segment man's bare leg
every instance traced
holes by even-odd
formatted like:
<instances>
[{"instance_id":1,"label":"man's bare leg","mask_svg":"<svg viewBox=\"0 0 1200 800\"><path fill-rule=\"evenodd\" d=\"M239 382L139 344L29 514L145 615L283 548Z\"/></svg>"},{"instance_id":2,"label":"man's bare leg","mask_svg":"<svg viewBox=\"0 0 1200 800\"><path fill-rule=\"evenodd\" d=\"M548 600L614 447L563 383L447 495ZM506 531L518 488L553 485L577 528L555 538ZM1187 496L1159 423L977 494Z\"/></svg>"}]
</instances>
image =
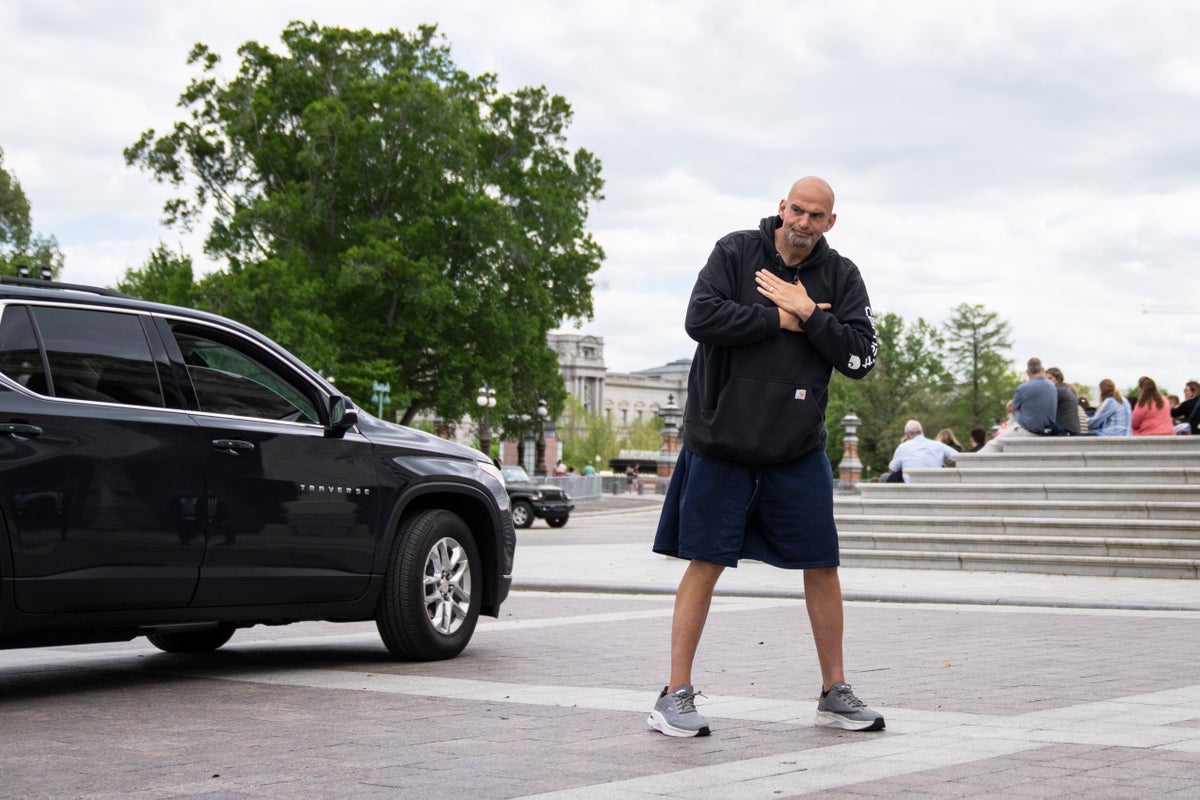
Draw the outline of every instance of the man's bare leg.
<instances>
[{"instance_id":1,"label":"man's bare leg","mask_svg":"<svg viewBox=\"0 0 1200 800\"><path fill-rule=\"evenodd\" d=\"M821 670L823 684L822 691L828 690L834 683L845 680L843 656L843 634L844 626L842 597L837 567L804 570L805 600Z\"/></svg>"},{"instance_id":2,"label":"man's bare leg","mask_svg":"<svg viewBox=\"0 0 1200 800\"><path fill-rule=\"evenodd\" d=\"M681 579L675 600L672 624L670 681L668 686L669 692L692 682L691 672L696 652L706 621L716 583L723 571L723 566L702 561L692 560Z\"/></svg>"},{"instance_id":3,"label":"man's bare leg","mask_svg":"<svg viewBox=\"0 0 1200 800\"><path fill-rule=\"evenodd\" d=\"M805 597L822 675L822 696L818 704L815 724L847 730L866 731L884 730L885 724L883 716L868 707L855 696L845 681L843 658L843 605L837 568L805 570ZM836 692L831 690L837 683L843 683Z\"/></svg>"}]
</instances>

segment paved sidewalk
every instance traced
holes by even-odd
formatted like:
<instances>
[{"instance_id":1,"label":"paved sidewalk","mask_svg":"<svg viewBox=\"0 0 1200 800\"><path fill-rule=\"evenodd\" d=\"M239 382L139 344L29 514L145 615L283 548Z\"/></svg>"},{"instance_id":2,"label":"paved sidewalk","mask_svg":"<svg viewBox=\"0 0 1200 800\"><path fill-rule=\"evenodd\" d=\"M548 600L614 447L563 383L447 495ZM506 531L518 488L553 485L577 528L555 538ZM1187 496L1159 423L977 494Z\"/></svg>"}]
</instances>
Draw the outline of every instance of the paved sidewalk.
<instances>
[{"instance_id":1,"label":"paved sidewalk","mask_svg":"<svg viewBox=\"0 0 1200 800\"><path fill-rule=\"evenodd\" d=\"M839 570L846 600L1124 609L1200 611L1200 581L1168 579L1122 578L1007 572L860 568L844 567ZM610 518L614 524L648 531L645 543L574 544L568 548L519 543L514 588L523 589L673 594L685 565L682 561L653 554L649 545L662 496L645 495L607 498L583 513ZM802 597L801 574L746 561L736 569L727 570L718 586L718 594L731 596Z\"/></svg>"},{"instance_id":2,"label":"paved sidewalk","mask_svg":"<svg viewBox=\"0 0 1200 800\"><path fill-rule=\"evenodd\" d=\"M414 664L391 659L371 623L310 624L242 630L217 654L159 654L144 641L0 652L0 797L113 800L449 797L542 800L827 800L1109 798L1195 800L1200 794L1200 613L1197 600L1197 582L957 572L844 569L847 672L859 695L887 717L886 731L857 733L814 726L819 669L796 574L752 563L728 572L713 603L694 674L712 736L677 740L649 730L645 717L666 677L674 588L684 564L649 552L657 509L653 500L635 497L595 509L575 527L520 530L515 590L496 619L482 619L469 647L458 659Z\"/></svg>"}]
</instances>

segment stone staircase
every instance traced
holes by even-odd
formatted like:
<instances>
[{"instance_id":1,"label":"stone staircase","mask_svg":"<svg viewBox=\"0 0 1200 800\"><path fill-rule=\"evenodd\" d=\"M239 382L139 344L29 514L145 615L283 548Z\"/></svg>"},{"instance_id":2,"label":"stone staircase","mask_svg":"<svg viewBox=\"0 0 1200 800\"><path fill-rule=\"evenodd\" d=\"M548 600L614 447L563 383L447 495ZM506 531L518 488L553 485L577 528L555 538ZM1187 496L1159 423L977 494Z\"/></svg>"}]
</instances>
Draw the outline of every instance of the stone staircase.
<instances>
[{"instance_id":1,"label":"stone staircase","mask_svg":"<svg viewBox=\"0 0 1200 800\"><path fill-rule=\"evenodd\" d=\"M1030 437L1004 441L1002 453L961 453L956 468L911 471L909 484L859 483L853 492L834 495L843 566L862 567L982 570L1157 578L1200 578L1200 436L1156 437Z\"/></svg>"}]
</instances>

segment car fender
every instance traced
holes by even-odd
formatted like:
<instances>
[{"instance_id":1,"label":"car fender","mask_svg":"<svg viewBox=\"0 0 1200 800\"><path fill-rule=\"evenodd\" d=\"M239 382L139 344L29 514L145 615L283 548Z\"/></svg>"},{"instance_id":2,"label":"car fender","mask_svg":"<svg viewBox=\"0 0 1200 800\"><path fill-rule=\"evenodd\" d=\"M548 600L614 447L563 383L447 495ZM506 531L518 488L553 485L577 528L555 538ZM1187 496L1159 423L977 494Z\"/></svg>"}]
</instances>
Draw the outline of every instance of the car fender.
<instances>
[{"instance_id":1,"label":"car fender","mask_svg":"<svg viewBox=\"0 0 1200 800\"><path fill-rule=\"evenodd\" d=\"M512 560L506 555L515 545L516 538L509 513L508 495L496 481L503 500L492 490L473 480L457 481L446 479L444 470L440 478L415 481L400 489L381 512L383 523L375 555L376 573L381 574L385 571L402 519L418 510L438 508L451 511L463 518L473 534L486 568L482 576L484 588L483 601L484 613L494 616L507 594L512 575Z\"/></svg>"}]
</instances>

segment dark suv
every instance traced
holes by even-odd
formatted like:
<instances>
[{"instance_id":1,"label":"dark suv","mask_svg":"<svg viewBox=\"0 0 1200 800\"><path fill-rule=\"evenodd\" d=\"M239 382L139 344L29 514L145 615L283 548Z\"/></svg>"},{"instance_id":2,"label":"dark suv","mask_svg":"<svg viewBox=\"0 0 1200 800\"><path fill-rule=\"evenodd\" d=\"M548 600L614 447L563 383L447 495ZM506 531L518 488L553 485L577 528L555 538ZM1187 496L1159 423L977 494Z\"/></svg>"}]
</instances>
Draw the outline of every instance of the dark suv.
<instances>
[{"instance_id":1,"label":"dark suv","mask_svg":"<svg viewBox=\"0 0 1200 800\"><path fill-rule=\"evenodd\" d=\"M535 518L544 518L550 527L558 528L565 525L574 506L565 490L560 487L534 483L523 467L508 464L500 469L512 507L512 518L514 526L520 528L529 528Z\"/></svg>"},{"instance_id":2,"label":"dark suv","mask_svg":"<svg viewBox=\"0 0 1200 800\"><path fill-rule=\"evenodd\" d=\"M496 467L475 450L372 417L354 407L336 388L283 349L244 325L213 315L135 300L106 290L6 277L0 281L0 648L127 640L142 634L166 652L194 652L220 648L237 628L308 620L375 621L385 645L398 658L421 660L455 657L468 644L480 614L496 616L510 589L515 538L507 493Z\"/></svg>"}]
</instances>

